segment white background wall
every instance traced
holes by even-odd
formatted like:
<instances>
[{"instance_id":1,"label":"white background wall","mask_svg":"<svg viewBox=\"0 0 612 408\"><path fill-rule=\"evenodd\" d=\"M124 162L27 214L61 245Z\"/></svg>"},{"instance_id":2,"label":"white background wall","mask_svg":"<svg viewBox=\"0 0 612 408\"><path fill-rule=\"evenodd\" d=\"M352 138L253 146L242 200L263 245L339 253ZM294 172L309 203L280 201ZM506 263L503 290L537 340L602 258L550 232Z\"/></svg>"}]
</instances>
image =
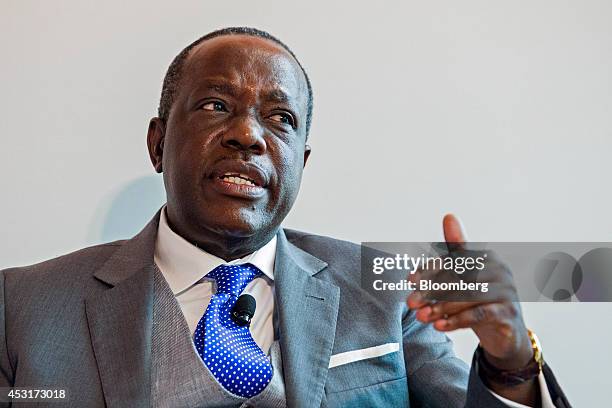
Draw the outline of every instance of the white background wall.
<instances>
[{"instance_id":1,"label":"white background wall","mask_svg":"<svg viewBox=\"0 0 612 408\"><path fill-rule=\"evenodd\" d=\"M313 150L299 200L285 225L357 241L424 241L441 239L441 216L450 210L460 214L473 241L610 241L612 194L608 183L612 162L608 159L612 144L612 4L608 1L426 1L378 2L332 1L310 2L264 1L251 2L159 1L58 1L0 0L0 70L1 198L0 267L28 264L95 243L134 235L164 201L161 180L149 164L145 143L148 119L155 114L164 71L175 54L192 40L211 30L230 25L249 25L270 31L291 45L309 72L315 89L315 112L311 138ZM546 355L575 407L604 406L610 381L611 304L524 304L527 323L540 334ZM459 355L468 360L476 343L469 331L454 335Z\"/></svg>"}]
</instances>

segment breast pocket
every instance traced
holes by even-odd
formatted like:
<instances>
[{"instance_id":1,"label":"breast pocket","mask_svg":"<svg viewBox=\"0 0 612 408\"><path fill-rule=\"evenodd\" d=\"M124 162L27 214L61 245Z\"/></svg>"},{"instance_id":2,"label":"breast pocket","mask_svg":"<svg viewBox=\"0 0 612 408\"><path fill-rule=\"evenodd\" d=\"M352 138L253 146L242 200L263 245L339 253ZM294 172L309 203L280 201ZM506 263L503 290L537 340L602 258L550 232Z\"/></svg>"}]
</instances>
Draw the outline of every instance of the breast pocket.
<instances>
[{"instance_id":1,"label":"breast pocket","mask_svg":"<svg viewBox=\"0 0 612 408\"><path fill-rule=\"evenodd\" d=\"M398 343L386 343L380 345L350 350L333 355L330 359L326 389L328 393L336 393L373 386L406 377L402 351Z\"/></svg>"},{"instance_id":2,"label":"breast pocket","mask_svg":"<svg viewBox=\"0 0 612 408\"><path fill-rule=\"evenodd\" d=\"M330 359L329 368L332 368L346 364L367 359L379 357L399 351L399 343L387 343L382 345L349 351L332 355Z\"/></svg>"}]
</instances>

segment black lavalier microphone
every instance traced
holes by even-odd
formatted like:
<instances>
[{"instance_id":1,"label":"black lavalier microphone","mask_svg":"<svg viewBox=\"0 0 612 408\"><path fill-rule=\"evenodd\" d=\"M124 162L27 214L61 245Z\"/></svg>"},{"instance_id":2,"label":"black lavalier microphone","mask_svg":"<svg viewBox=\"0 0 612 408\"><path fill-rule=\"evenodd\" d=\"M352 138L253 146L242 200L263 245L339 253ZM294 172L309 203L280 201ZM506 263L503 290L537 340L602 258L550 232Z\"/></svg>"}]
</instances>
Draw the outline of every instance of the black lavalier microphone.
<instances>
[{"instance_id":1,"label":"black lavalier microphone","mask_svg":"<svg viewBox=\"0 0 612 408\"><path fill-rule=\"evenodd\" d=\"M250 325L251 320L255 313L256 307L256 301L254 297L248 294L244 294L239 296L233 308L231 314L233 321L240 326L246 326Z\"/></svg>"}]
</instances>

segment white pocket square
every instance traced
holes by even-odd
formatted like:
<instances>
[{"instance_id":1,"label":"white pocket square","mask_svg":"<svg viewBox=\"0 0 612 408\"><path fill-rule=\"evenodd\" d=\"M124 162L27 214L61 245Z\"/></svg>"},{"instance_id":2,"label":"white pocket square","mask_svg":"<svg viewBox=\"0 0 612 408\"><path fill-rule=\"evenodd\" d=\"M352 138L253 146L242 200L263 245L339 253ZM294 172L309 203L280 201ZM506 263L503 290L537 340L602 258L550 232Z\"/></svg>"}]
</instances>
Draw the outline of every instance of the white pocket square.
<instances>
[{"instance_id":1,"label":"white pocket square","mask_svg":"<svg viewBox=\"0 0 612 408\"><path fill-rule=\"evenodd\" d=\"M361 349L349 351L337 354L331 356L329 364L329 368L331 368L349 363L371 358L379 357L391 353L399 351L399 343L388 343L382 345Z\"/></svg>"}]
</instances>

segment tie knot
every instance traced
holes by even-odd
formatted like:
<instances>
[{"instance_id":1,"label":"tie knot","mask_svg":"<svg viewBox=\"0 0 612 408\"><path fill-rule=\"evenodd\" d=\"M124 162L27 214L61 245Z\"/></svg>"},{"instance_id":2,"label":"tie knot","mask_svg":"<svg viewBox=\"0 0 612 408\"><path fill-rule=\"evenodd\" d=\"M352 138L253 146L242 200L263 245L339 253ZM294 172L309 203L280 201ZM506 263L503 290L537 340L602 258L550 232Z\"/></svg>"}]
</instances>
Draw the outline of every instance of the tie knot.
<instances>
[{"instance_id":1,"label":"tie knot","mask_svg":"<svg viewBox=\"0 0 612 408\"><path fill-rule=\"evenodd\" d=\"M262 273L258 268L251 264L232 265L226 264L222 264L214 269L206 275L207 277L215 280L217 284L217 293L224 293L238 296L254 278L262 274Z\"/></svg>"}]
</instances>

